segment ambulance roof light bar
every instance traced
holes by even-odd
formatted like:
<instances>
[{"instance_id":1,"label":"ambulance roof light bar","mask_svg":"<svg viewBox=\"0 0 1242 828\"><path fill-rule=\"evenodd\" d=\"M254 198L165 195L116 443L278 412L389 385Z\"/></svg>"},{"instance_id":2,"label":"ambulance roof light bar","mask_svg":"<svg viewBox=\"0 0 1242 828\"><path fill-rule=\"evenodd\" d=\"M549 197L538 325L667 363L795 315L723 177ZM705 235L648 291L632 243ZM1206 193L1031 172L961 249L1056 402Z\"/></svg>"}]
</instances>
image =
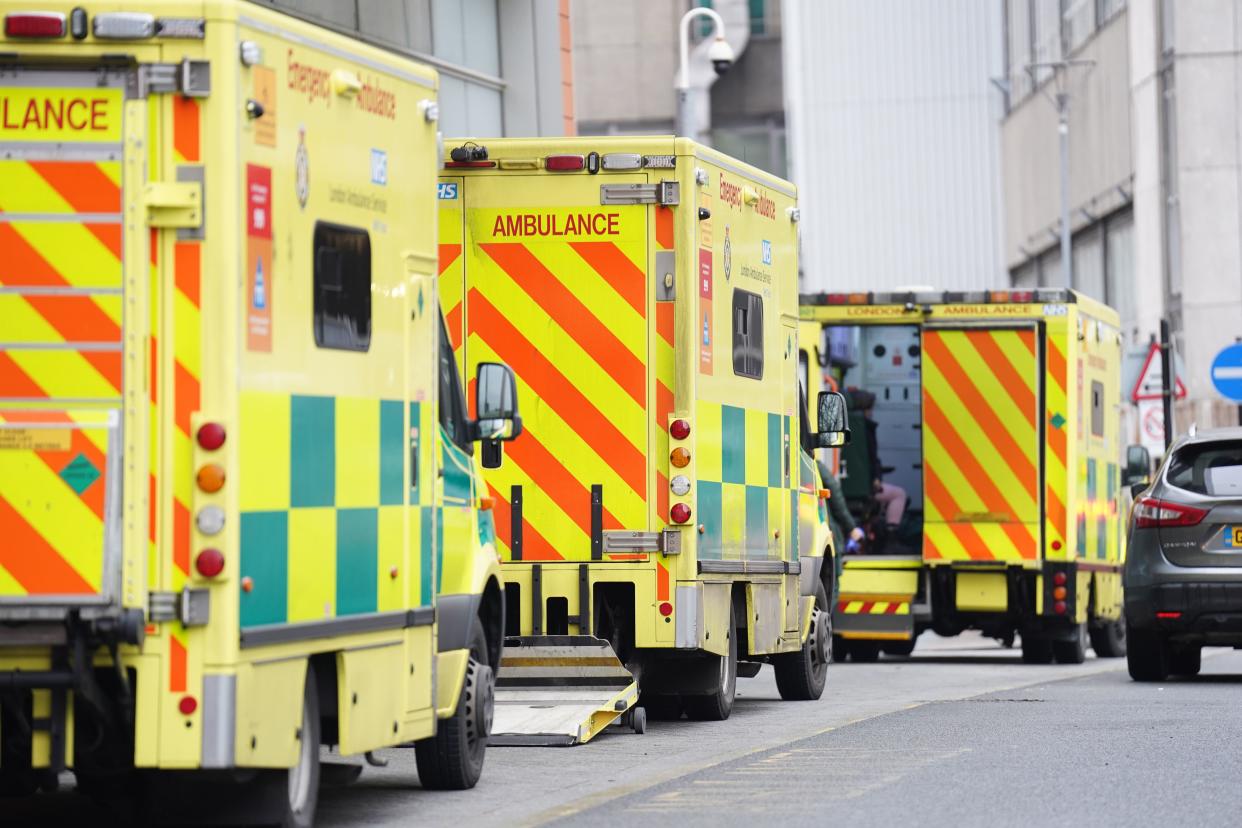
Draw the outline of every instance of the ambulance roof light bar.
<instances>
[{"instance_id":1,"label":"ambulance roof light bar","mask_svg":"<svg viewBox=\"0 0 1242 828\"><path fill-rule=\"evenodd\" d=\"M19 12L6 15L4 28L6 37L37 39L42 38L59 38L64 36L66 30L64 14L49 12Z\"/></svg>"},{"instance_id":2,"label":"ambulance roof light bar","mask_svg":"<svg viewBox=\"0 0 1242 828\"><path fill-rule=\"evenodd\" d=\"M806 297L810 304L831 305L898 305L917 306L947 304L1058 304L1075 302L1076 298L1073 292L1064 288L1039 288L1032 290L950 291L916 290L910 291L817 293Z\"/></svg>"}]
</instances>

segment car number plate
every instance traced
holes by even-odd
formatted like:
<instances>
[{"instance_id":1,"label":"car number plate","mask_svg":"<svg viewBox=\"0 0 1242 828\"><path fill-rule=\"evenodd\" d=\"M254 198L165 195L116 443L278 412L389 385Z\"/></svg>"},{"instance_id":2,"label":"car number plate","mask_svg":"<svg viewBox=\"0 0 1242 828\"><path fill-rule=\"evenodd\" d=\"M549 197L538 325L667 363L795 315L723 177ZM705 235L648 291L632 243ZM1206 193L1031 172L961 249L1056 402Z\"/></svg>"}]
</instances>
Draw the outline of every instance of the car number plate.
<instances>
[{"instance_id":1,"label":"car number plate","mask_svg":"<svg viewBox=\"0 0 1242 828\"><path fill-rule=\"evenodd\" d=\"M1222 533L1222 538L1224 542L1224 547L1232 549L1242 549L1242 526L1226 526Z\"/></svg>"}]
</instances>

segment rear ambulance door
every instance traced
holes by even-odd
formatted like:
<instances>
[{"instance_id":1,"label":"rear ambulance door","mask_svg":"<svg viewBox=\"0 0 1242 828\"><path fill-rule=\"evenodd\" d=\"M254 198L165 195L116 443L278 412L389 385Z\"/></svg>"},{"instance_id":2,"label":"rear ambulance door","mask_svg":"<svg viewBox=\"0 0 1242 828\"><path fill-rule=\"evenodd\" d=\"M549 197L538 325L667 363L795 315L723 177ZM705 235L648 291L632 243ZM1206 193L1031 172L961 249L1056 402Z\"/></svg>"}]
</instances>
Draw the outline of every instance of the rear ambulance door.
<instances>
[{"instance_id":1,"label":"rear ambulance door","mask_svg":"<svg viewBox=\"0 0 1242 828\"><path fill-rule=\"evenodd\" d=\"M510 513L510 501L518 494L523 502L522 559L587 561L604 559L602 532L608 529L647 529L648 449L649 429L648 320L653 308L647 276L649 206L645 204L601 204L601 184L647 183L642 174L602 174L547 173L521 176L497 174L471 176L464 186L464 257L466 302L465 380L472 380L481 361L503 361L512 367L518 380L524 433L506 447L506 464L486 474L500 516ZM512 560L510 520L497 518L502 557Z\"/></svg>"},{"instance_id":2,"label":"rear ambulance door","mask_svg":"<svg viewBox=\"0 0 1242 828\"><path fill-rule=\"evenodd\" d=\"M121 604L123 552L122 524L123 484L134 487L134 502L140 503L147 484L144 473L121 480L124 455L137 470L144 467L145 395L127 412L122 404L124 385L142 385L143 346L147 249L144 224L125 230L123 206L143 184L144 161L126 165L122 147L142 145L146 136L145 102L126 99L127 70L18 68L0 74L0 460L0 606L45 607L52 615L71 607L107 607ZM145 514L131 516L139 543L145 538ZM146 578L136 571L125 581L145 586ZM129 605L145 600L145 592L125 596Z\"/></svg>"},{"instance_id":3,"label":"rear ambulance door","mask_svg":"<svg viewBox=\"0 0 1242 828\"><path fill-rule=\"evenodd\" d=\"M1036 323L999 326L926 326L922 338L923 471L925 512L923 558L929 562L981 561L1019 564L1036 560L1041 547L1043 422L1042 416L1043 335Z\"/></svg>"}]
</instances>

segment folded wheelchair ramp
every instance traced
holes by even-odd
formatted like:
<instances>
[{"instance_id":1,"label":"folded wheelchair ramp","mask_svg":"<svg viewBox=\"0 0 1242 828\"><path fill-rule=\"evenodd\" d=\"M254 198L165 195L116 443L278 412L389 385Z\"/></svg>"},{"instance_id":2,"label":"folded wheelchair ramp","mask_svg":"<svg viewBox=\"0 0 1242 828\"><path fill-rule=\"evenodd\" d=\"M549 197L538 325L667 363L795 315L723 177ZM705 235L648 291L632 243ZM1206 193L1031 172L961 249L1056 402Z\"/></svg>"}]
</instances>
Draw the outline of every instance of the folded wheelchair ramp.
<instances>
[{"instance_id":1,"label":"folded wheelchair ramp","mask_svg":"<svg viewBox=\"0 0 1242 828\"><path fill-rule=\"evenodd\" d=\"M506 638L497 681L494 718L489 746L568 746L587 742L610 724L629 713L638 700L638 688L633 676L620 661L609 642L592 636L526 636Z\"/></svg>"}]
</instances>

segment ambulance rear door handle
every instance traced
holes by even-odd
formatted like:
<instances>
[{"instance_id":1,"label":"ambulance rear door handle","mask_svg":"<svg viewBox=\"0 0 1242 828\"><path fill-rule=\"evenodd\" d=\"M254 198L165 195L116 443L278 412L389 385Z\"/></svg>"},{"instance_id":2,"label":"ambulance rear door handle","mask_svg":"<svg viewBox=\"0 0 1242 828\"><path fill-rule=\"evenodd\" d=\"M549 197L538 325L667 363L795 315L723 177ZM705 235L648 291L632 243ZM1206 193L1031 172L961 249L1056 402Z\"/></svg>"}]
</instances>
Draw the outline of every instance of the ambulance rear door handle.
<instances>
[{"instance_id":1,"label":"ambulance rear door handle","mask_svg":"<svg viewBox=\"0 0 1242 828\"><path fill-rule=\"evenodd\" d=\"M158 228L198 228L202 223L202 185L197 182L151 182L146 185L144 193L144 200L147 207L149 225Z\"/></svg>"}]
</instances>

